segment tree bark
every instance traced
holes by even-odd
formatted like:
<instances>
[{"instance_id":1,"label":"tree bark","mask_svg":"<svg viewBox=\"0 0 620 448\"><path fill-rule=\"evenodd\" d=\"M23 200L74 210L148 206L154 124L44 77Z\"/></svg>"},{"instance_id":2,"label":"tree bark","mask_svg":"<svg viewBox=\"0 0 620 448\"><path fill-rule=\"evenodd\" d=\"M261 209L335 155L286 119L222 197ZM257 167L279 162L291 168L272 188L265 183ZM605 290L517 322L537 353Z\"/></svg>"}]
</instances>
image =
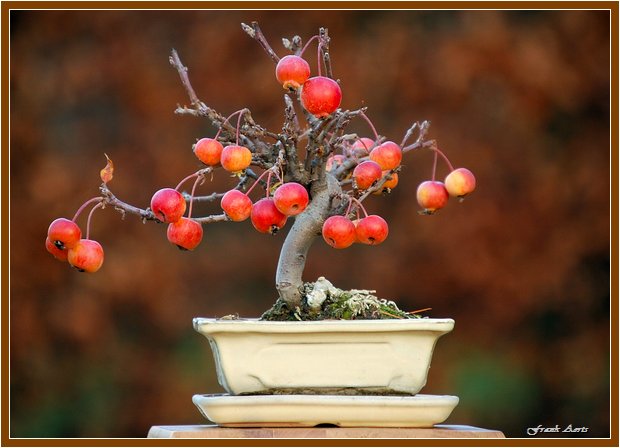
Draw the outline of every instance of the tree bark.
<instances>
[{"instance_id":1,"label":"tree bark","mask_svg":"<svg viewBox=\"0 0 620 448\"><path fill-rule=\"evenodd\" d=\"M283 244L280 254L276 275L276 287L281 298L288 304L289 308L293 309L301 303L301 290L303 283L302 276L306 261L308 251L317 236L321 234L322 225L332 209L331 204L333 198L342 192L338 182L331 174L327 174L326 181L313 187L311 193L312 199L306 210L301 214L297 216Z\"/></svg>"}]
</instances>

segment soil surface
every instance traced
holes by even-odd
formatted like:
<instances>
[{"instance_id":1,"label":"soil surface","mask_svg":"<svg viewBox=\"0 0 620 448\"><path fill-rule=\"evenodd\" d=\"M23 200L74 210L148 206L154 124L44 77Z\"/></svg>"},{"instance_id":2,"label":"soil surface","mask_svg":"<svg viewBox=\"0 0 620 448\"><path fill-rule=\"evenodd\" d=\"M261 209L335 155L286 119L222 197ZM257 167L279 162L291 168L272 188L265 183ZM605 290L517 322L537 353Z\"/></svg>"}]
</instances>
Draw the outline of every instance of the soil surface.
<instances>
[{"instance_id":1,"label":"soil surface","mask_svg":"<svg viewBox=\"0 0 620 448\"><path fill-rule=\"evenodd\" d=\"M394 302L379 298L374 295L375 291L369 290L342 290L334 286L322 276L315 282L304 283L302 293L302 304L292 309L280 297L272 307L261 316L261 320L276 321L307 321L333 319L341 320L364 319L404 319L421 318L422 315L405 312L399 309Z\"/></svg>"}]
</instances>

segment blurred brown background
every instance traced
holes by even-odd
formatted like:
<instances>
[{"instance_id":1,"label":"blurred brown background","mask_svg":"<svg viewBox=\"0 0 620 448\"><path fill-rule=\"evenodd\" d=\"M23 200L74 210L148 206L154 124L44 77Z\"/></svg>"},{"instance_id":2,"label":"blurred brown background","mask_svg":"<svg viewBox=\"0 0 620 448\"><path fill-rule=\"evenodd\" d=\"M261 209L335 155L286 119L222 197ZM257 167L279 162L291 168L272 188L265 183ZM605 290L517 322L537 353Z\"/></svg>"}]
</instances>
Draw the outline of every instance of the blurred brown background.
<instances>
[{"instance_id":1,"label":"blurred brown background","mask_svg":"<svg viewBox=\"0 0 620 448\"><path fill-rule=\"evenodd\" d=\"M178 50L200 99L225 114L248 105L257 121L276 131L281 127L283 90L275 80L273 63L240 28L239 23L258 20L270 43L283 56L280 38L299 34L306 40L322 26L329 27L334 73L342 81L344 108L366 107L380 134L398 142L413 120L432 120L431 133L456 166L467 166L477 174L478 190L462 204L455 201L433 217L417 215L416 185L430 176L432 157L429 153L408 154L399 187L387 198L370 198L367 208L390 222L390 238L379 247L356 246L339 252L317 240L305 271L308 281L324 274L341 288L371 288L409 310L432 307L432 317L454 317L456 329L439 342L425 393L458 395L462 400L448 422L500 429L508 436L523 437L530 425L588 427L587 437L609 436L610 181L609 176L609 14L604 11L373 11L15 11L11 15L11 437L144 437L151 425L203 423L191 400L192 393L218 393L209 346L190 326L194 316L258 315L274 301L274 271L285 232L273 237L256 233L249 222L207 225L202 245L194 253L180 252L166 241L165 227L106 210L94 214L92 236L103 244L107 259L97 275L80 274L52 258L43 247L48 224L58 216L71 217L82 202L98 194L99 174L108 153L117 168L110 187L120 198L145 208L156 188L173 185L200 166L190 150L193 141L216 132L203 120L173 114L176 104L189 102L168 57L171 47ZM201 192L222 191L234 183L220 172ZM353 131L370 134L364 122L353 124ZM315 72L314 49L307 56Z\"/></svg>"}]
</instances>

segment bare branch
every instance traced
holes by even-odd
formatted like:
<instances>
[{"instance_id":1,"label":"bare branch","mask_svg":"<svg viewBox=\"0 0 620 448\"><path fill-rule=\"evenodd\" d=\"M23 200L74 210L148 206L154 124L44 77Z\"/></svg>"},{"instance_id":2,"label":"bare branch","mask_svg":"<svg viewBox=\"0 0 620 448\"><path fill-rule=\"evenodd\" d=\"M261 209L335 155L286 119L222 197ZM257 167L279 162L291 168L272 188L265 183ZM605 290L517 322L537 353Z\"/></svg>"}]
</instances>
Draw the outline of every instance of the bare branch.
<instances>
[{"instance_id":1,"label":"bare branch","mask_svg":"<svg viewBox=\"0 0 620 448\"><path fill-rule=\"evenodd\" d=\"M374 193L382 190L385 183L389 180L391 180L394 174L400 171L401 167L400 166L392 170L388 171L369 188L361 195L357 198L360 202L364 201L367 197Z\"/></svg>"},{"instance_id":2,"label":"bare branch","mask_svg":"<svg viewBox=\"0 0 620 448\"><path fill-rule=\"evenodd\" d=\"M326 73L326 76L333 79L333 75L329 50L330 39L328 33L328 28L319 28L319 39L320 43L319 46L321 49L322 58Z\"/></svg>"},{"instance_id":3,"label":"bare branch","mask_svg":"<svg viewBox=\"0 0 620 448\"><path fill-rule=\"evenodd\" d=\"M191 194L184 192L185 193L181 193L186 201L194 200L192 201L196 203L201 202L212 202L222 198L223 197L225 193L217 193L215 192L209 195L201 196L194 196L192 200L192 198Z\"/></svg>"},{"instance_id":4,"label":"bare branch","mask_svg":"<svg viewBox=\"0 0 620 448\"><path fill-rule=\"evenodd\" d=\"M150 209L142 209L126 203L120 200L109 190L108 186L104 183L99 187L103 197L103 204L112 206L116 210L120 212L124 217L127 213L139 216L144 222L148 220L159 221Z\"/></svg>"},{"instance_id":5,"label":"bare branch","mask_svg":"<svg viewBox=\"0 0 620 448\"><path fill-rule=\"evenodd\" d=\"M419 127L419 122L414 122L412 126L407 130L401 142L400 147L403 148L406 143L411 136L412 136L415 129Z\"/></svg>"},{"instance_id":6,"label":"bare branch","mask_svg":"<svg viewBox=\"0 0 620 448\"><path fill-rule=\"evenodd\" d=\"M188 68L183 65L176 50L172 49L171 55L169 59L171 65L175 67L181 79L181 81L187 92L191 102L192 106L198 107L202 104L198 98L189 80L188 73Z\"/></svg>"},{"instance_id":7,"label":"bare branch","mask_svg":"<svg viewBox=\"0 0 620 448\"><path fill-rule=\"evenodd\" d=\"M230 221L230 220L227 215L223 214L218 214L220 215L212 215L203 217L191 218L192 219L201 224L208 224L212 223Z\"/></svg>"},{"instance_id":8,"label":"bare branch","mask_svg":"<svg viewBox=\"0 0 620 448\"><path fill-rule=\"evenodd\" d=\"M241 24L243 30L251 37L257 41L273 61L277 64L280 59L267 41L262 32L257 22L253 21L250 26L244 23Z\"/></svg>"},{"instance_id":9,"label":"bare branch","mask_svg":"<svg viewBox=\"0 0 620 448\"><path fill-rule=\"evenodd\" d=\"M424 140L430 128L430 121L426 120L421 123L417 122L413 124L411 128L406 133L401 144L401 147L404 152L424 146L428 146ZM416 127L418 128L418 137L414 143L405 147L404 146L406 142L412 135Z\"/></svg>"},{"instance_id":10,"label":"bare branch","mask_svg":"<svg viewBox=\"0 0 620 448\"><path fill-rule=\"evenodd\" d=\"M284 94L285 108L285 121L283 127L283 132L292 139L297 140L299 136L301 131L300 127L299 120L296 113L293 102L289 94Z\"/></svg>"}]
</instances>

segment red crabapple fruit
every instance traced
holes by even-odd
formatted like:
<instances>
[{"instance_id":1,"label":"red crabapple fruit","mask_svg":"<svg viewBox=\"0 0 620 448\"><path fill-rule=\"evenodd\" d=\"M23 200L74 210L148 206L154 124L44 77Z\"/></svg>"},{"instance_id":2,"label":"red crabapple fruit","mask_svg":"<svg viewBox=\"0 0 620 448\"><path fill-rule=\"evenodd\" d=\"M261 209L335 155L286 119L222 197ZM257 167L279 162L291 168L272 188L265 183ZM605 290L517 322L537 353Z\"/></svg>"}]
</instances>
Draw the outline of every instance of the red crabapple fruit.
<instances>
[{"instance_id":1,"label":"red crabapple fruit","mask_svg":"<svg viewBox=\"0 0 620 448\"><path fill-rule=\"evenodd\" d=\"M309 202L309 196L305 187L298 183L294 182L288 182L278 187L273 196L274 203L277 209L286 216L294 216L303 212L306 208Z\"/></svg>"},{"instance_id":2,"label":"red crabapple fruit","mask_svg":"<svg viewBox=\"0 0 620 448\"><path fill-rule=\"evenodd\" d=\"M293 55L287 55L279 60L276 66L276 78L285 89L297 89L310 77L310 66L304 59L299 56Z\"/></svg>"},{"instance_id":3,"label":"red crabapple fruit","mask_svg":"<svg viewBox=\"0 0 620 448\"><path fill-rule=\"evenodd\" d=\"M262 233L266 233L275 234L286 224L287 216L280 212L275 205L273 198L263 198L256 202L252 207L250 218L255 229Z\"/></svg>"},{"instance_id":4,"label":"red crabapple fruit","mask_svg":"<svg viewBox=\"0 0 620 448\"><path fill-rule=\"evenodd\" d=\"M250 215L252 208L252 201L247 195L239 190L233 189L224 194L220 202L221 207L226 214L232 221L239 222L246 220Z\"/></svg>"},{"instance_id":5,"label":"red crabapple fruit","mask_svg":"<svg viewBox=\"0 0 620 448\"><path fill-rule=\"evenodd\" d=\"M48 229L48 237L50 241L60 249L68 249L74 247L81 238L81 231L78 225L74 221L64 218L56 218L50 225Z\"/></svg>"},{"instance_id":6,"label":"red crabapple fruit","mask_svg":"<svg viewBox=\"0 0 620 448\"><path fill-rule=\"evenodd\" d=\"M461 198L474 191L476 184L476 180L474 174L466 168L457 168L448 174L444 182L449 195Z\"/></svg>"},{"instance_id":7,"label":"red crabapple fruit","mask_svg":"<svg viewBox=\"0 0 620 448\"><path fill-rule=\"evenodd\" d=\"M221 155L221 159L220 159L222 167L229 172L236 173L243 171L251 164L252 158L252 154L250 150L244 146L234 145L229 145L223 148Z\"/></svg>"},{"instance_id":8,"label":"red crabapple fruit","mask_svg":"<svg viewBox=\"0 0 620 448\"><path fill-rule=\"evenodd\" d=\"M375 161L368 160L357 165L353 171L353 175L354 183L355 187L361 190L367 189L373 185L377 180L381 178L382 174L381 168Z\"/></svg>"},{"instance_id":9,"label":"red crabapple fruit","mask_svg":"<svg viewBox=\"0 0 620 448\"><path fill-rule=\"evenodd\" d=\"M169 242L176 245L180 250L192 250L200 244L203 236L203 230L201 224L190 218L182 217L177 221L169 224L167 230L167 238Z\"/></svg>"},{"instance_id":10,"label":"red crabapple fruit","mask_svg":"<svg viewBox=\"0 0 620 448\"><path fill-rule=\"evenodd\" d=\"M195 143L193 147L193 151L197 158L202 162L207 165L212 166L218 165L220 161L221 154L223 150L223 147L221 143L215 139L211 138L202 138Z\"/></svg>"},{"instance_id":11,"label":"red crabapple fruit","mask_svg":"<svg viewBox=\"0 0 620 448\"><path fill-rule=\"evenodd\" d=\"M174 189L170 188L164 188L157 191L152 197L150 205L152 211L157 219L163 222L170 223L178 221L183 215L186 209L186 202L181 193Z\"/></svg>"},{"instance_id":12,"label":"red crabapple fruit","mask_svg":"<svg viewBox=\"0 0 620 448\"><path fill-rule=\"evenodd\" d=\"M364 244L375 245L382 243L387 238L389 231L387 222L381 217L377 215L369 215L359 220L356 226L356 236L358 241Z\"/></svg>"},{"instance_id":13,"label":"red crabapple fruit","mask_svg":"<svg viewBox=\"0 0 620 448\"><path fill-rule=\"evenodd\" d=\"M88 239L81 239L74 247L68 250L67 259L70 265L81 272L93 273L99 270L103 263L104 259L104 252L102 246L96 241Z\"/></svg>"},{"instance_id":14,"label":"red crabapple fruit","mask_svg":"<svg viewBox=\"0 0 620 448\"><path fill-rule=\"evenodd\" d=\"M342 97L342 92L340 87L337 82L330 78L322 76L317 76L308 79L302 86L300 98L303 106L308 112L319 118L328 116L332 113L337 110L340 105Z\"/></svg>"},{"instance_id":15,"label":"red crabapple fruit","mask_svg":"<svg viewBox=\"0 0 620 448\"><path fill-rule=\"evenodd\" d=\"M362 137L354 142L350 149L353 150L356 155L365 155L369 154L375 145L375 142L372 138Z\"/></svg>"},{"instance_id":16,"label":"red crabapple fruit","mask_svg":"<svg viewBox=\"0 0 620 448\"><path fill-rule=\"evenodd\" d=\"M336 155L332 155L327 159L325 167L327 172L329 172L343 164L345 157L346 156L339 154Z\"/></svg>"},{"instance_id":17,"label":"red crabapple fruit","mask_svg":"<svg viewBox=\"0 0 620 448\"><path fill-rule=\"evenodd\" d=\"M438 181L423 181L418 187L416 196L419 204L424 210L424 213L431 214L437 210L445 206L448 200L449 195L443 183Z\"/></svg>"},{"instance_id":18,"label":"red crabapple fruit","mask_svg":"<svg viewBox=\"0 0 620 448\"><path fill-rule=\"evenodd\" d=\"M334 215L326 219L322 227L322 235L324 240L331 246L338 249L346 248L352 245L356 240L356 230L355 225L351 220L346 217L338 215Z\"/></svg>"},{"instance_id":19,"label":"red crabapple fruit","mask_svg":"<svg viewBox=\"0 0 620 448\"><path fill-rule=\"evenodd\" d=\"M392 170L400 165L402 158L402 150L397 144L391 141L387 141L370 151L370 159L378 163L382 170Z\"/></svg>"},{"instance_id":20,"label":"red crabapple fruit","mask_svg":"<svg viewBox=\"0 0 620 448\"><path fill-rule=\"evenodd\" d=\"M48 252L49 252L57 259L61 261L67 261L68 251L67 249L61 249L56 246L50 239L48 236L45 241L45 246Z\"/></svg>"}]
</instances>

